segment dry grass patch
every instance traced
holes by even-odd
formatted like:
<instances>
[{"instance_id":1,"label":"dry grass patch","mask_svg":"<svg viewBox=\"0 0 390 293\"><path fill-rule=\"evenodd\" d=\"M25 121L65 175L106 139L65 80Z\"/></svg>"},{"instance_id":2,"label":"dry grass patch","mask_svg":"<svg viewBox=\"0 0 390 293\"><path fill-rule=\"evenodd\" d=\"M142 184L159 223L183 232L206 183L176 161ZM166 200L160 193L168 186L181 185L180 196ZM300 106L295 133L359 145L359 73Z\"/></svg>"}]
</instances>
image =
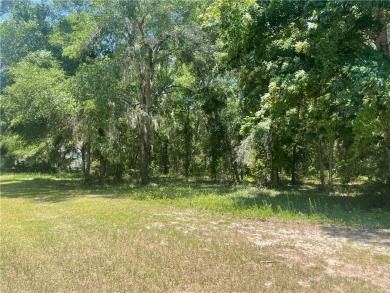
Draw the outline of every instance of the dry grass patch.
<instances>
[{"instance_id":1,"label":"dry grass patch","mask_svg":"<svg viewBox=\"0 0 390 293\"><path fill-rule=\"evenodd\" d=\"M386 292L389 284L389 231L360 231L361 237L355 231L344 228L270 220L264 221L171 206L151 200L145 201L114 197L109 194L91 192L87 194L60 187L51 191L50 197L62 200L47 200L45 192L40 196L31 181L32 196L6 197L1 198L0 292L260 292L335 292ZM64 198L62 192L68 194Z\"/></svg>"}]
</instances>

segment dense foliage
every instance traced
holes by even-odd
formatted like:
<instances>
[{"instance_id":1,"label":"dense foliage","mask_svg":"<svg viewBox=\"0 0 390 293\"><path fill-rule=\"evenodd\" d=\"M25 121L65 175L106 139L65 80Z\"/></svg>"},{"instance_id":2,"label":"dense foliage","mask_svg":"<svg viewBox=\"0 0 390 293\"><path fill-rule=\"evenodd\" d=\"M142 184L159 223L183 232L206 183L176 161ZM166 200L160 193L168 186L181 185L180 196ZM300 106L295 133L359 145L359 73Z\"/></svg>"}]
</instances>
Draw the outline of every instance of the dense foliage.
<instances>
[{"instance_id":1,"label":"dense foliage","mask_svg":"<svg viewBox=\"0 0 390 293\"><path fill-rule=\"evenodd\" d=\"M235 181L250 177L260 183L278 185L283 178L295 184L308 178L318 180L322 186L333 185L334 179L349 182L362 178L390 182L390 1L297 1L227 0L209 1L175 0L157 1L60 0L44 1L15 0L1 2L1 141L1 169L9 171L38 171L81 170L86 178L104 179L111 177L121 180L125 174L147 183L152 175L166 174L200 176Z\"/></svg>"}]
</instances>

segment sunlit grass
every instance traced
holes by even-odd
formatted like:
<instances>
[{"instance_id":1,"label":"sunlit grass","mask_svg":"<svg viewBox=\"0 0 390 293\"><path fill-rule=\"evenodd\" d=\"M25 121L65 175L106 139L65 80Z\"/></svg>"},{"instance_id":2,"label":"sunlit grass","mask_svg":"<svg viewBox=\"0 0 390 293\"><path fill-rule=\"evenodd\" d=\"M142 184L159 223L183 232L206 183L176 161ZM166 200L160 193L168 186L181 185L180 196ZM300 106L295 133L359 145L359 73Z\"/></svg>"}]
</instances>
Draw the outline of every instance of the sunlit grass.
<instances>
[{"instance_id":1,"label":"sunlit grass","mask_svg":"<svg viewBox=\"0 0 390 293\"><path fill-rule=\"evenodd\" d=\"M285 202L280 197L283 191L268 190L260 191L252 187L230 187L204 182L162 181L150 186L143 187L128 183L112 186L86 186L80 181L43 175L2 175L1 180L1 199L0 292L7 292L216 292L250 292L269 291L274 292L289 291L322 292L339 290L356 292L381 291L374 285L355 278L347 278L325 274L321 265L310 267L292 264L286 268L286 262L275 254L275 247L257 247L229 226L240 219L232 215L239 215L268 218L319 220L339 222L347 216L340 215L346 211L340 203L335 215L336 219L331 218L332 212L322 215L318 212L324 209L318 199L306 199L301 202L293 196ZM351 214L354 218L350 223L363 224L367 222L371 226L384 226L389 216L388 211L381 211L383 219L373 217L378 211L365 211L351 208ZM378 253L374 259L380 264L388 257ZM363 215L372 217L363 221Z\"/></svg>"},{"instance_id":2,"label":"sunlit grass","mask_svg":"<svg viewBox=\"0 0 390 293\"><path fill-rule=\"evenodd\" d=\"M173 206L184 208L204 209L216 212L255 217L262 219L275 218L289 221L294 220L342 225L356 225L368 228L390 228L390 190L385 187L344 186L340 185L331 190L319 190L314 184L280 189L259 189L251 185L232 186L196 180L186 180L163 178L147 186L142 186L130 182L113 185L86 185L79 179L37 174L27 174L23 175L3 175L1 180L3 187L3 196L10 197L25 197L38 201L62 201L79 195L86 196L102 196L110 198L124 198Z\"/></svg>"},{"instance_id":3,"label":"sunlit grass","mask_svg":"<svg viewBox=\"0 0 390 293\"><path fill-rule=\"evenodd\" d=\"M125 197L137 200L150 201L182 207L187 207L245 216L255 217L263 219L274 218L286 220L295 220L342 225L356 225L368 228L390 228L390 191L386 189L368 189L359 187L337 186L331 190L321 190L312 185L301 186L293 188L276 190L272 189L259 189L250 185L244 186L229 186L197 181L189 182L177 180L162 180L156 184L144 187L126 184L109 189L113 197Z\"/></svg>"}]
</instances>

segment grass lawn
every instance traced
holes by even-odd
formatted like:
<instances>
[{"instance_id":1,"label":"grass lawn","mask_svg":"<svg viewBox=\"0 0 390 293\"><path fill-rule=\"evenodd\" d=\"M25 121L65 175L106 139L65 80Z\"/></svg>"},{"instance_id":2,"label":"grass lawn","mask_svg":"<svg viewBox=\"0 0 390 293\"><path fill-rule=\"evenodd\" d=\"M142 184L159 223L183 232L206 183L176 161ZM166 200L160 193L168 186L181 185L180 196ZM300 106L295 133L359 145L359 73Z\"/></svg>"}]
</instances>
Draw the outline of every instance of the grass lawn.
<instances>
[{"instance_id":1,"label":"grass lawn","mask_svg":"<svg viewBox=\"0 0 390 293\"><path fill-rule=\"evenodd\" d=\"M0 278L0 292L227 292L335 292L390 292L390 214L386 195L383 190L357 187L346 188L341 187L331 192L317 190L310 185L288 190L261 190L248 186L229 187L200 181L190 182L172 179L161 179L151 186L143 187L127 183L113 186L85 186L78 180L48 175L1 175Z\"/></svg>"}]
</instances>

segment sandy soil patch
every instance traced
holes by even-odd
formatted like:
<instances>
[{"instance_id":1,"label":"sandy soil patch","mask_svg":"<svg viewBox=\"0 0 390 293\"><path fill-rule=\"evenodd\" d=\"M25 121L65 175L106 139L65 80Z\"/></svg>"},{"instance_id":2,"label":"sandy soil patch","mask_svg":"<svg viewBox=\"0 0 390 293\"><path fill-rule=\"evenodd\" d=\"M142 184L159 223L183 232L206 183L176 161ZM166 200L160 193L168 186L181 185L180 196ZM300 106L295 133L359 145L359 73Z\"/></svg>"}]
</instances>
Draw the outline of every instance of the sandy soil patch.
<instances>
[{"instance_id":1,"label":"sandy soil patch","mask_svg":"<svg viewBox=\"0 0 390 293\"><path fill-rule=\"evenodd\" d=\"M263 222L247 221L243 223L236 223L229 225L230 229L236 230L255 245L261 247L274 247L273 252L275 257L288 265L297 264L304 266L321 266L327 274L358 278L371 282L379 286L386 292L390 292L390 230L370 230L321 225L313 225L302 223L281 222L272 220Z\"/></svg>"},{"instance_id":2,"label":"sandy soil patch","mask_svg":"<svg viewBox=\"0 0 390 293\"><path fill-rule=\"evenodd\" d=\"M182 213L175 213L163 215L170 218L169 225L173 226L176 230L186 234L195 232L204 235L204 241L210 241L210 235L219 235L221 242L225 245L240 245L240 243L250 243L254 246L267 249L270 260L266 265L270 265L274 262L282 262L288 267L295 265L306 267L318 267L327 274L335 276L341 276L361 279L379 286L386 292L390 292L390 230L372 230L295 222L288 222L273 220L262 221L253 219L229 218L222 216L221 221L208 219L194 212L186 211ZM156 228L162 227L160 224L156 224Z\"/></svg>"}]
</instances>

